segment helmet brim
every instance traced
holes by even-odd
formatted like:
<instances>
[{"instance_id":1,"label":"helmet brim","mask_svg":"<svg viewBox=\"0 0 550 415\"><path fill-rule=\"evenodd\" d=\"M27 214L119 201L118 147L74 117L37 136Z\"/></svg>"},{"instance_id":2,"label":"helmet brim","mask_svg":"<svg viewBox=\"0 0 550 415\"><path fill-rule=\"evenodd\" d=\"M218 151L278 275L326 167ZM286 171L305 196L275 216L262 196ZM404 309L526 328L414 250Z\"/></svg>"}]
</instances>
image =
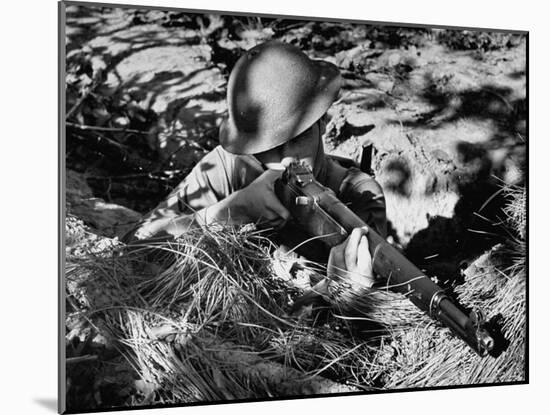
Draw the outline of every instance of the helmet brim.
<instances>
[{"instance_id":1,"label":"helmet brim","mask_svg":"<svg viewBox=\"0 0 550 415\"><path fill-rule=\"evenodd\" d=\"M341 86L341 76L337 67L332 63L320 60L313 60L316 69L317 81L311 97L311 102L302 110L302 114L298 114L292 119L284 121L270 129L251 132L239 131L230 115L220 125L219 138L220 143L225 150L234 154L254 154L266 151L276 147L290 140L306 130L325 114L337 97Z\"/></svg>"}]
</instances>

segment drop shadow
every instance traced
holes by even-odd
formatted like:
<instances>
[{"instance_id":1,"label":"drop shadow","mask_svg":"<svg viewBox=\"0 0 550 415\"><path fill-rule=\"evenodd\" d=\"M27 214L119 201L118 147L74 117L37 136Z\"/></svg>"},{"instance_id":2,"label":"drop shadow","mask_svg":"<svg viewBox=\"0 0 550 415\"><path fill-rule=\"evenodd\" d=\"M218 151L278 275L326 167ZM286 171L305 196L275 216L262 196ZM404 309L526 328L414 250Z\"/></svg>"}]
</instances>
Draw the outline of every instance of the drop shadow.
<instances>
[{"instance_id":1,"label":"drop shadow","mask_svg":"<svg viewBox=\"0 0 550 415\"><path fill-rule=\"evenodd\" d=\"M51 412L56 413L57 413L58 409L58 404L57 399L53 398L34 398L34 402L44 408Z\"/></svg>"}]
</instances>

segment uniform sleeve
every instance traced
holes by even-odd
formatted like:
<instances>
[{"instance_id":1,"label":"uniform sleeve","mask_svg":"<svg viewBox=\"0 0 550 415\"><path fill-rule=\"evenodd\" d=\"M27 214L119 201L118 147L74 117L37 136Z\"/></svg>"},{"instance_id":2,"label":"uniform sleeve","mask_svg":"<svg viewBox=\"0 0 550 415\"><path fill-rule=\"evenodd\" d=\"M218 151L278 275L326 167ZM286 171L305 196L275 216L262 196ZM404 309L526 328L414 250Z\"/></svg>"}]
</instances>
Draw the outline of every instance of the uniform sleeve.
<instances>
[{"instance_id":1,"label":"uniform sleeve","mask_svg":"<svg viewBox=\"0 0 550 415\"><path fill-rule=\"evenodd\" d=\"M376 230L379 234L385 238L387 233L387 227L386 208L384 194L380 185L369 175L356 168L350 168L343 182L340 190L342 201L346 203L365 223Z\"/></svg>"},{"instance_id":2,"label":"uniform sleeve","mask_svg":"<svg viewBox=\"0 0 550 415\"><path fill-rule=\"evenodd\" d=\"M123 237L123 241L141 240L159 236L167 236L171 233L166 231L171 228L185 229L187 227L197 225L196 216L204 209L227 197L231 191L230 175L232 160L224 156L219 147L217 147L201 159L184 180L154 209L143 217L142 221L136 227Z\"/></svg>"}]
</instances>

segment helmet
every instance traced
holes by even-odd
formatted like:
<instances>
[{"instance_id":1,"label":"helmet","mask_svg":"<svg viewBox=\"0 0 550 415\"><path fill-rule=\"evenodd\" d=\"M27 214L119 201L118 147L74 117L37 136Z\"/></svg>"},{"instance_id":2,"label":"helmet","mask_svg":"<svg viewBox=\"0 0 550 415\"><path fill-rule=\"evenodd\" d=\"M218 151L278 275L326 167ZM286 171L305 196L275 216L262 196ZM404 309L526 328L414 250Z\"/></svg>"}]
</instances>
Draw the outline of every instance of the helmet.
<instances>
[{"instance_id":1,"label":"helmet","mask_svg":"<svg viewBox=\"0 0 550 415\"><path fill-rule=\"evenodd\" d=\"M235 154L253 154L265 151L285 143L311 126L325 113L336 98L339 92L341 80L339 71L335 65L321 60L311 60L300 50L294 46L276 41L270 41L258 45L244 53L237 62L229 77L227 94L228 116L221 125L219 138L223 149Z\"/></svg>"}]
</instances>

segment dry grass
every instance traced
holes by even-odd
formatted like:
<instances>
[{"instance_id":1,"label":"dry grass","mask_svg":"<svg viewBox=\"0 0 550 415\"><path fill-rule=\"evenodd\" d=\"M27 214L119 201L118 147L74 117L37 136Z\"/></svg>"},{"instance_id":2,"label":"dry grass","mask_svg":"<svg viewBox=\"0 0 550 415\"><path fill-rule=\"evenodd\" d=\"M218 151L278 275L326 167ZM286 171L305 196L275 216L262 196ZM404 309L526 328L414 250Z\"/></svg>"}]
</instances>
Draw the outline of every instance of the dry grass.
<instances>
[{"instance_id":1,"label":"dry grass","mask_svg":"<svg viewBox=\"0 0 550 415\"><path fill-rule=\"evenodd\" d=\"M131 364L139 378L131 389L134 404L195 402L368 390L521 381L525 372L525 248L522 191L511 189L508 214L515 237L481 257L465 271L465 282L456 290L460 301L469 308L486 310L488 319L500 317L503 336L511 343L499 357L480 358L446 329L431 320L400 295L374 290L358 300L352 310L322 309L297 316L288 316L293 301L301 292L289 275L282 275L273 258L273 246L265 236L249 228L199 231L191 232L175 242L156 245L156 255L150 255L152 245L144 245L129 252L120 244L103 243L103 250L70 251L67 258L67 291L74 309L69 318L84 318L112 342Z\"/></svg>"},{"instance_id":2,"label":"dry grass","mask_svg":"<svg viewBox=\"0 0 550 415\"><path fill-rule=\"evenodd\" d=\"M147 244L128 251L122 246L107 249L113 255L81 254L67 257L67 283L69 298L80 309L77 313L106 334L125 355L141 378L141 404L203 401L342 392L352 391L357 389L320 376L328 371L350 353L347 342L336 343L325 329L317 330L286 316L295 289L288 287L274 272L270 251L273 245L264 237L254 231L228 229L191 232L173 243ZM320 349L321 331L326 337L327 346Z\"/></svg>"},{"instance_id":3,"label":"dry grass","mask_svg":"<svg viewBox=\"0 0 550 415\"><path fill-rule=\"evenodd\" d=\"M504 338L503 352L497 357L481 358L463 344L457 338L451 337L448 331L431 322L424 316L418 316L414 319L416 326L412 328L393 325L387 352L391 357L384 368L384 388L399 388L525 381L526 325L525 212L525 189L517 187L506 187L504 190L510 199L506 209L509 227L514 233L504 244L498 245L480 257L464 271L464 283L455 289L460 302L470 309L485 311L487 320L495 324Z\"/></svg>"}]
</instances>

